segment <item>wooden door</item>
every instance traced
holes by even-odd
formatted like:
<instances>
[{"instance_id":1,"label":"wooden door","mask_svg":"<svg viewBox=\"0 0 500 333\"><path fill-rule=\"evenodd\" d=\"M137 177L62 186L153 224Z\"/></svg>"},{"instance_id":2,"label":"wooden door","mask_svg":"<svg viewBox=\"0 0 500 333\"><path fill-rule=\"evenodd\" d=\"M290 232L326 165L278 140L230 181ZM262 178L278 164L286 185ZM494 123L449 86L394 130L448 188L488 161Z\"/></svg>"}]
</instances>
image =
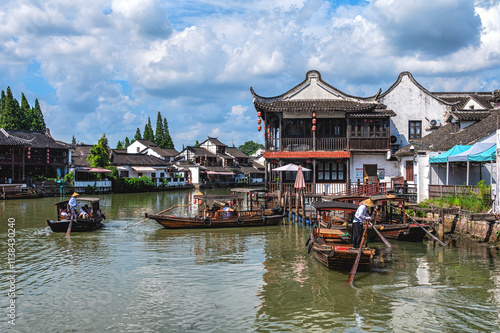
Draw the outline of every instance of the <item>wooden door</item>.
<instances>
[{"instance_id":1,"label":"wooden door","mask_svg":"<svg viewBox=\"0 0 500 333\"><path fill-rule=\"evenodd\" d=\"M406 161L406 180L409 181L414 181L414 164L412 160L408 161Z\"/></svg>"}]
</instances>

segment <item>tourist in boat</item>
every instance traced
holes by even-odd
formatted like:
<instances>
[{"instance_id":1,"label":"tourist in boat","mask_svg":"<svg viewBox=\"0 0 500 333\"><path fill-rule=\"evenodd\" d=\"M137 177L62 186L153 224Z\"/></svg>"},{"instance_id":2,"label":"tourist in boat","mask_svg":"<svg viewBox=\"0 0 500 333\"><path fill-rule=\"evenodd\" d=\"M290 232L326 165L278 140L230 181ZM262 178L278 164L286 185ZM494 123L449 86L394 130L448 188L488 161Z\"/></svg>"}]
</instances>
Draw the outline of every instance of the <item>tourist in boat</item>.
<instances>
[{"instance_id":1,"label":"tourist in boat","mask_svg":"<svg viewBox=\"0 0 500 333\"><path fill-rule=\"evenodd\" d=\"M71 198L68 203L70 211L70 219L76 219L77 217L76 207L79 206L79 205L76 200L76 196L80 195L79 194L75 192L74 192Z\"/></svg>"},{"instance_id":2,"label":"tourist in boat","mask_svg":"<svg viewBox=\"0 0 500 333\"><path fill-rule=\"evenodd\" d=\"M231 212L234 210L229 206L229 203L226 203L224 208L223 209L224 213L223 213L224 218L229 218L231 216Z\"/></svg>"},{"instance_id":3,"label":"tourist in boat","mask_svg":"<svg viewBox=\"0 0 500 333\"><path fill-rule=\"evenodd\" d=\"M60 215L62 219L67 219L69 216L67 212L65 212L67 211L63 209L60 214Z\"/></svg>"},{"instance_id":4,"label":"tourist in boat","mask_svg":"<svg viewBox=\"0 0 500 333\"><path fill-rule=\"evenodd\" d=\"M371 218L367 211L367 207L374 207L374 203L371 199L367 199L362 201L356 212L353 220L352 233L352 242L354 248L359 248L361 241L363 230L363 225L366 220L370 220Z\"/></svg>"}]
</instances>

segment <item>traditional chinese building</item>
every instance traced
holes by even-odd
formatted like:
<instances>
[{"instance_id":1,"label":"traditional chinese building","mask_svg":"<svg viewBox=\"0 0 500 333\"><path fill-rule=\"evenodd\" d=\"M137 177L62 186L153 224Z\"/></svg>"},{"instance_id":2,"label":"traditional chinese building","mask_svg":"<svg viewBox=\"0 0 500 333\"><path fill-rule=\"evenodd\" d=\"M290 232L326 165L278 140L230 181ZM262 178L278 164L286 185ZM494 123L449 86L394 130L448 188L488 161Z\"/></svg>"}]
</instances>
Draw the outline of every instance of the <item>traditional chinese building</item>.
<instances>
[{"instance_id":1,"label":"traditional chinese building","mask_svg":"<svg viewBox=\"0 0 500 333\"><path fill-rule=\"evenodd\" d=\"M314 70L308 72L304 81L281 95L272 97L263 97L257 94L250 88L258 118L258 129L262 131L265 137L265 184L271 190L277 190L280 183L285 189L292 187L295 179L295 172L276 172L271 170L289 163L298 164L313 171L304 173L308 191L315 193L336 193L349 188L351 182L364 181L376 182L387 174L397 176L397 163L390 161L391 140L390 119L396 114L377 100L378 94L371 97L358 97L349 95L335 88L322 80L319 72Z\"/></svg>"},{"instance_id":2,"label":"traditional chinese building","mask_svg":"<svg viewBox=\"0 0 500 333\"><path fill-rule=\"evenodd\" d=\"M51 136L48 129L42 132L32 131L15 131L0 129L0 183L23 181L34 176L52 178L65 175L67 172L69 160L69 149L67 145L57 141Z\"/></svg>"}]
</instances>

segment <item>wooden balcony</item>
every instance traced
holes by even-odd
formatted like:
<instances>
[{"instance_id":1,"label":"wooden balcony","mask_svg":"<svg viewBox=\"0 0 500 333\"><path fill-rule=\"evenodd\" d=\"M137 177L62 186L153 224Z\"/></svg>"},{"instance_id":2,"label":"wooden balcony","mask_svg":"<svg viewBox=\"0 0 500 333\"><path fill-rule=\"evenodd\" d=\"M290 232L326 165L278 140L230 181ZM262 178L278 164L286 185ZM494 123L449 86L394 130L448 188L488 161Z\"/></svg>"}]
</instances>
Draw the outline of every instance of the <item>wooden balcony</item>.
<instances>
[{"instance_id":1,"label":"wooden balcony","mask_svg":"<svg viewBox=\"0 0 500 333\"><path fill-rule=\"evenodd\" d=\"M390 150L390 138L349 138L349 150Z\"/></svg>"},{"instance_id":2,"label":"wooden balcony","mask_svg":"<svg viewBox=\"0 0 500 333\"><path fill-rule=\"evenodd\" d=\"M286 151L294 152L311 151L333 151L356 150L386 150L390 149L390 138L357 138L335 137L333 138L322 138L316 139L315 150L313 145L314 141L312 138L283 138L280 143L279 140L273 139L266 142L267 151ZM279 147L283 148L280 150Z\"/></svg>"}]
</instances>

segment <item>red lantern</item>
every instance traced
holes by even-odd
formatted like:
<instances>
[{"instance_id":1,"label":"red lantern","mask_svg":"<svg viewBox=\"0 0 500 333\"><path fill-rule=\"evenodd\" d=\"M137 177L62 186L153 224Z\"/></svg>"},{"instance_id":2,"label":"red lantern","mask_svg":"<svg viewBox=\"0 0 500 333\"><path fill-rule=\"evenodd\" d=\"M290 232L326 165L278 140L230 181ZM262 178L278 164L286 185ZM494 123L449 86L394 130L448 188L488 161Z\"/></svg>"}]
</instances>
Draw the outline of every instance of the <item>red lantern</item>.
<instances>
[{"instance_id":1,"label":"red lantern","mask_svg":"<svg viewBox=\"0 0 500 333\"><path fill-rule=\"evenodd\" d=\"M315 126L316 122L316 118L313 118L312 120L312 124L314 124Z\"/></svg>"},{"instance_id":2,"label":"red lantern","mask_svg":"<svg viewBox=\"0 0 500 333\"><path fill-rule=\"evenodd\" d=\"M198 202L198 201L195 197L193 200L193 204L197 204Z\"/></svg>"},{"instance_id":3,"label":"red lantern","mask_svg":"<svg viewBox=\"0 0 500 333\"><path fill-rule=\"evenodd\" d=\"M315 132L316 131L316 127L314 124L312 127L312 131Z\"/></svg>"},{"instance_id":4,"label":"red lantern","mask_svg":"<svg viewBox=\"0 0 500 333\"><path fill-rule=\"evenodd\" d=\"M257 123L260 124L261 124L261 120L262 119L258 118Z\"/></svg>"},{"instance_id":5,"label":"red lantern","mask_svg":"<svg viewBox=\"0 0 500 333\"><path fill-rule=\"evenodd\" d=\"M257 129L258 127L258 131L261 131L262 128L261 125L258 125Z\"/></svg>"},{"instance_id":6,"label":"red lantern","mask_svg":"<svg viewBox=\"0 0 500 333\"><path fill-rule=\"evenodd\" d=\"M312 116L314 118L316 118L316 113L317 112L313 111Z\"/></svg>"},{"instance_id":7,"label":"red lantern","mask_svg":"<svg viewBox=\"0 0 500 333\"><path fill-rule=\"evenodd\" d=\"M201 205L203 204L203 200L202 199L198 199L198 204Z\"/></svg>"},{"instance_id":8,"label":"red lantern","mask_svg":"<svg viewBox=\"0 0 500 333\"><path fill-rule=\"evenodd\" d=\"M261 111L258 111L257 113L258 117L262 117L262 115Z\"/></svg>"}]
</instances>

